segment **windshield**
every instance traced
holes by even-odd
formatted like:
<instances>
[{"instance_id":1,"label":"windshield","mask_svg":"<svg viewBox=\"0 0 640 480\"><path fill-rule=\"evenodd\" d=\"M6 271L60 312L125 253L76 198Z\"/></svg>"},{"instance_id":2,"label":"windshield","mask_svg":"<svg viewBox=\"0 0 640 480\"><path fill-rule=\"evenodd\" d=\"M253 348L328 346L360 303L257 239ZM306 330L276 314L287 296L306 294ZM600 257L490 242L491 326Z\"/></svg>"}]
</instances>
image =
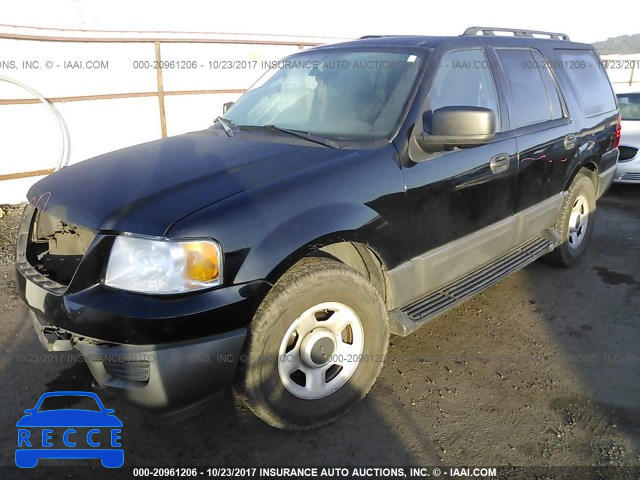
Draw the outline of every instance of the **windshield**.
<instances>
[{"instance_id":1,"label":"windshield","mask_svg":"<svg viewBox=\"0 0 640 480\"><path fill-rule=\"evenodd\" d=\"M273 63L272 68L237 101L224 116L240 127L274 125L278 127L301 131L338 139L365 139L388 138L393 134L399 124L422 64L422 58L414 53L382 50L325 49L300 53Z\"/></svg>"},{"instance_id":2,"label":"windshield","mask_svg":"<svg viewBox=\"0 0 640 480\"><path fill-rule=\"evenodd\" d=\"M640 93L636 93L632 94L619 94L617 95L620 112L621 116L623 120L640 120Z\"/></svg>"}]
</instances>

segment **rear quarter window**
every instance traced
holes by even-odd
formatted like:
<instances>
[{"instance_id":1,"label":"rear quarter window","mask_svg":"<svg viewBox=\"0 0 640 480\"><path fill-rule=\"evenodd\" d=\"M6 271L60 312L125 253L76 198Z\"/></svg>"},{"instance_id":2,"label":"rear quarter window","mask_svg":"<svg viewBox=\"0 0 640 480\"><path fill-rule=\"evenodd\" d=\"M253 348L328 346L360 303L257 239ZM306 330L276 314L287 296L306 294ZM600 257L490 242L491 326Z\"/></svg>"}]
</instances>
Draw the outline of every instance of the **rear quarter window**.
<instances>
[{"instance_id":1,"label":"rear quarter window","mask_svg":"<svg viewBox=\"0 0 640 480\"><path fill-rule=\"evenodd\" d=\"M501 48L496 50L501 65L506 76L511 96L511 107L510 114L514 128L542 123L559 117L554 117L549 94L555 95L554 103L558 102L555 107L556 115L561 113L557 91L551 91L546 85L539 67L539 61L533 54L533 50L525 49Z\"/></svg>"},{"instance_id":2,"label":"rear quarter window","mask_svg":"<svg viewBox=\"0 0 640 480\"><path fill-rule=\"evenodd\" d=\"M591 50L558 50L558 62L551 62L552 67L557 70L563 70L570 82L585 116L592 116L616 110L616 101L607 75L597 55Z\"/></svg>"}]
</instances>

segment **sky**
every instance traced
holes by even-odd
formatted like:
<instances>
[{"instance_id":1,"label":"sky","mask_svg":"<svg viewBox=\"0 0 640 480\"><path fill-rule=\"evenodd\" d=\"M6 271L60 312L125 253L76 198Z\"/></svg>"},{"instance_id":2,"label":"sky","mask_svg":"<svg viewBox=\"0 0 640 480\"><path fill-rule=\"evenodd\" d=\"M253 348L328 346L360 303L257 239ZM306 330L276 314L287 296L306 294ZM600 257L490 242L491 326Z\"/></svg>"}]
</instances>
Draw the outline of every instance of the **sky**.
<instances>
[{"instance_id":1,"label":"sky","mask_svg":"<svg viewBox=\"0 0 640 480\"><path fill-rule=\"evenodd\" d=\"M574 41L593 42L620 35L640 33L640 4L637 0L611 3L612 9L600 4L595 12L590 2L570 0L541 0L524 2L489 0L458 0L431 2L424 0L395 0L391 2L361 2L341 0L294 1L288 0L172 0L4 0L0 18L0 24L53 28L123 30L238 33L320 36L324 37L353 38L368 34L458 35L470 26L498 26L562 32L568 34Z\"/></svg>"}]
</instances>

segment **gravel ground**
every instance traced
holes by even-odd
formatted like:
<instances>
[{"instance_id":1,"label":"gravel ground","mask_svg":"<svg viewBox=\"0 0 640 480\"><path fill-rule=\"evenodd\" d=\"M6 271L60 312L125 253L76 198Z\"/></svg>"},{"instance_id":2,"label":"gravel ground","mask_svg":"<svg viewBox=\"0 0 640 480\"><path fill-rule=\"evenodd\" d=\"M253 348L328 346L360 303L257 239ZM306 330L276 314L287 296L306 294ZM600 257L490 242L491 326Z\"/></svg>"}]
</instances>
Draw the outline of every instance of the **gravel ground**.
<instances>
[{"instance_id":1,"label":"gravel ground","mask_svg":"<svg viewBox=\"0 0 640 480\"><path fill-rule=\"evenodd\" d=\"M268 465L272 464L305 465L513 465L598 466L640 465L640 186L615 186L599 203L595 232L585 258L573 269L557 269L538 262L513 275L406 338L393 337L387 361L379 380L365 401L340 421L313 432L288 433L272 429L234 403L230 394L196 416L167 423L142 415L124 402L102 394L101 398L124 421L123 443L126 465ZM19 210L7 209L0 223L0 377L2 396L0 415L0 465L12 465L15 446L15 421L47 390L90 389L91 380L86 367L65 353L45 356L26 317L26 309L14 294L12 251Z\"/></svg>"},{"instance_id":2,"label":"gravel ground","mask_svg":"<svg viewBox=\"0 0 640 480\"><path fill-rule=\"evenodd\" d=\"M18 224L22 211L23 205L17 206L0 206L0 263L4 264L13 262L13 253Z\"/></svg>"},{"instance_id":3,"label":"gravel ground","mask_svg":"<svg viewBox=\"0 0 640 480\"><path fill-rule=\"evenodd\" d=\"M21 217L23 206L0 206L0 316L0 328L5 327L4 314L12 312L16 308L20 307L16 301L18 298L15 293L15 277L13 269L14 261L14 250L18 224ZM0 333L0 345L4 346L7 339ZM0 357L0 362L3 362L6 358Z\"/></svg>"}]
</instances>

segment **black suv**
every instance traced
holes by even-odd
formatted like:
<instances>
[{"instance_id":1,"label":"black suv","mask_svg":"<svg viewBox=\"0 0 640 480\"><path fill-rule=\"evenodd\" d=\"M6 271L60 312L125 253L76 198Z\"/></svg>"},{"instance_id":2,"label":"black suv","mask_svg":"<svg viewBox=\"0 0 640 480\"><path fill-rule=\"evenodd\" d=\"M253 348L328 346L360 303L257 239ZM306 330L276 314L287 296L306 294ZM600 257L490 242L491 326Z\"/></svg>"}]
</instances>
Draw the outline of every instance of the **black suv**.
<instances>
[{"instance_id":1,"label":"black suv","mask_svg":"<svg viewBox=\"0 0 640 480\"><path fill-rule=\"evenodd\" d=\"M68 167L38 182L30 191L17 242L17 284L42 343L51 351L75 348L84 356L97 385L155 411L180 409L219 393L229 384L254 413L273 426L288 429L309 428L332 420L364 398L381 370L390 334L407 335L439 314L542 256L560 266L572 266L584 253L593 229L596 199L609 187L617 164L620 121L615 95L592 46L571 42L565 34L472 27L458 37L377 36L301 51L277 63L208 129L127 148Z\"/></svg>"}]
</instances>

